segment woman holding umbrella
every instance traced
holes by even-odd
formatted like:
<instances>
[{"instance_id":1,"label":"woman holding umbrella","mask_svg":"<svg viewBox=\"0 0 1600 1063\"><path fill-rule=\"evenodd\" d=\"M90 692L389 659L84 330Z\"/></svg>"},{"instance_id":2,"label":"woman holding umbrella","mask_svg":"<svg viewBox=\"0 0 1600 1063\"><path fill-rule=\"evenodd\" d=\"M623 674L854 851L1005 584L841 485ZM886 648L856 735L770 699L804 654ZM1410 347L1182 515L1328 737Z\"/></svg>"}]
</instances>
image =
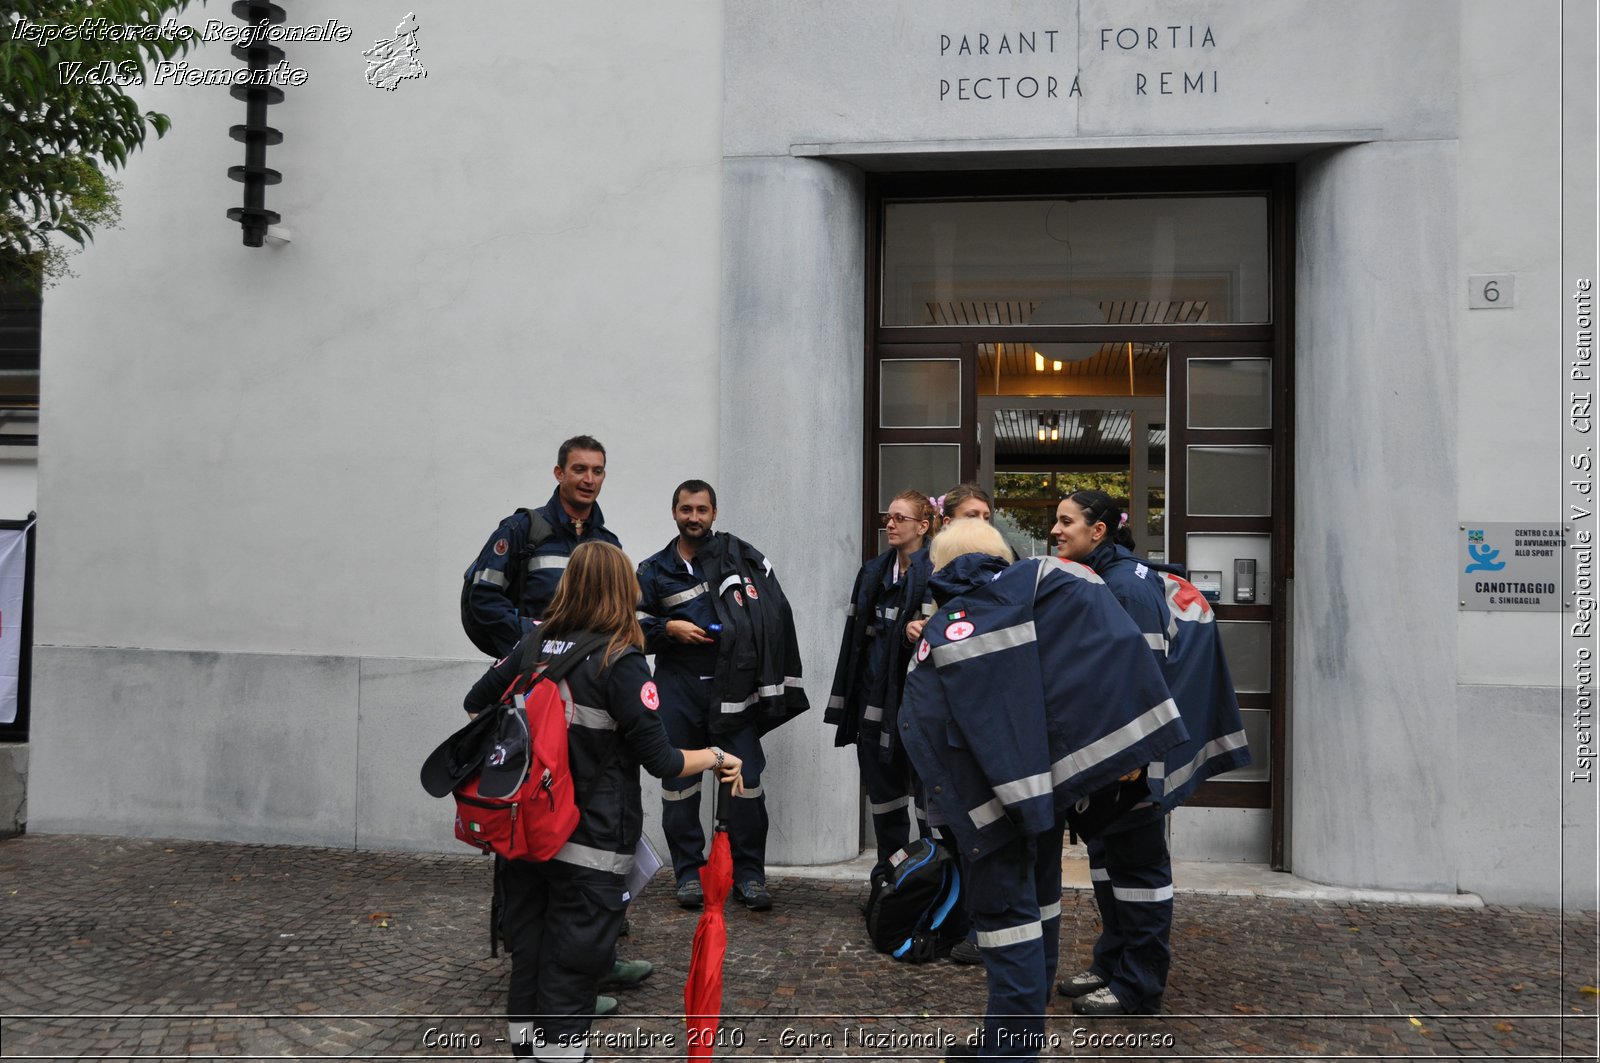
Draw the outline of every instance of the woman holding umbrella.
<instances>
[{"instance_id":1,"label":"woman holding umbrella","mask_svg":"<svg viewBox=\"0 0 1600 1063\"><path fill-rule=\"evenodd\" d=\"M618 547L591 541L575 548L543 623L526 638L541 640L545 660L555 659L584 634L606 634L610 641L575 667L565 681L569 728L569 759L580 820L574 834L555 857L545 862L507 861L504 872L504 935L513 956L507 1008L513 1054L547 1061L584 1059L598 980L609 969L629 896L624 885L643 826L639 768L663 779L713 770L738 793L743 788L740 759L715 747L686 751L672 748L656 712L659 699L642 651L645 642L634 612L639 593L633 564ZM482 677L465 699L465 708L474 714L493 706L516 675L521 645Z\"/></svg>"}]
</instances>

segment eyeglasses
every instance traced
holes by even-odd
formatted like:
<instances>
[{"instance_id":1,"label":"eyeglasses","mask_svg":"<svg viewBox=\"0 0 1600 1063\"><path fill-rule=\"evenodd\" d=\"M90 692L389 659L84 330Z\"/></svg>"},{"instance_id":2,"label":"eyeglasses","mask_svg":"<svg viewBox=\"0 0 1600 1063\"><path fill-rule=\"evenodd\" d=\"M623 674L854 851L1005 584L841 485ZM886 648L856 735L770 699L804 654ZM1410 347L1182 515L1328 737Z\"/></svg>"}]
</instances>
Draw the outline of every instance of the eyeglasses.
<instances>
[{"instance_id":1,"label":"eyeglasses","mask_svg":"<svg viewBox=\"0 0 1600 1063\"><path fill-rule=\"evenodd\" d=\"M883 518L883 523L886 527L911 522L919 521L921 518L914 517L901 514L889 513Z\"/></svg>"}]
</instances>

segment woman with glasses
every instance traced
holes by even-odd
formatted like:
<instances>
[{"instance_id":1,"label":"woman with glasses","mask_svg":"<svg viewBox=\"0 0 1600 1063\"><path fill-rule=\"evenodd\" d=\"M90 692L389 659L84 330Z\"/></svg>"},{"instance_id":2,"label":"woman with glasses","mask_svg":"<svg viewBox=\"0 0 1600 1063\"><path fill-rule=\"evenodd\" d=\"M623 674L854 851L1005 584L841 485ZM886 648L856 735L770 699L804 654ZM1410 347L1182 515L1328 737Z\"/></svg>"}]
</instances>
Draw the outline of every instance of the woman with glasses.
<instances>
[{"instance_id":1,"label":"woman with glasses","mask_svg":"<svg viewBox=\"0 0 1600 1063\"><path fill-rule=\"evenodd\" d=\"M889 548L861 568L852 591L841 648L825 719L836 726L835 745L856 744L862 782L866 788L876 836L878 855L873 877L887 871L889 858L909 842L912 798L908 765L895 729L902 685L916 635L908 635L908 626L915 623L918 633L933 607L927 580L931 572L925 544L935 513L927 495L908 489L893 497L884 520Z\"/></svg>"}]
</instances>

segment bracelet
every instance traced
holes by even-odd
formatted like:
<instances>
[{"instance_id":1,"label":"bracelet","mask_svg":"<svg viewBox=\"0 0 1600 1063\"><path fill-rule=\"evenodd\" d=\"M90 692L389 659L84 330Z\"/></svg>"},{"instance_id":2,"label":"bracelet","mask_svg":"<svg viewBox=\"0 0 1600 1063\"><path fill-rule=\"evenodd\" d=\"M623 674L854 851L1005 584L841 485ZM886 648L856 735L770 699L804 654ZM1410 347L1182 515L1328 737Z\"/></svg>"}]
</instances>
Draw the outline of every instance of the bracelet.
<instances>
[{"instance_id":1,"label":"bracelet","mask_svg":"<svg viewBox=\"0 0 1600 1063\"><path fill-rule=\"evenodd\" d=\"M714 746L708 748L715 758L714 770L720 772L724 765L725 759L725 754L723 750Z\"/></svg>"}]
</instances>

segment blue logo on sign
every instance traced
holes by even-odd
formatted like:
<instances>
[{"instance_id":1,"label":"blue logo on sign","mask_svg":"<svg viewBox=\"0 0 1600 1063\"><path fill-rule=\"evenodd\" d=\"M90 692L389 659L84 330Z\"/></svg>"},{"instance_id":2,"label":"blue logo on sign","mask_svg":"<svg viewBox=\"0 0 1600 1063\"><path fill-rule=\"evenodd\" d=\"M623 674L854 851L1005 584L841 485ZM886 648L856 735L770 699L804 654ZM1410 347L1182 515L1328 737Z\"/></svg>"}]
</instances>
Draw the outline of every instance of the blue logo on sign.
<instances>
[{"instance_id":1,"label":"blue logo on sign","mask_svg":"<svg viewBox=\"0 0 1600 1063\"><path fill-rule=\"evenodd\" d=\"M1473 563L1468 565L1463 572L1468 574L1480 571L1499 571L1505 567L1505 562L1495 561L1500 551L1488 545L1485 540L1484 530L1479 529L1468 529L1468 551Z\"/></svg>"}]
</instances>

